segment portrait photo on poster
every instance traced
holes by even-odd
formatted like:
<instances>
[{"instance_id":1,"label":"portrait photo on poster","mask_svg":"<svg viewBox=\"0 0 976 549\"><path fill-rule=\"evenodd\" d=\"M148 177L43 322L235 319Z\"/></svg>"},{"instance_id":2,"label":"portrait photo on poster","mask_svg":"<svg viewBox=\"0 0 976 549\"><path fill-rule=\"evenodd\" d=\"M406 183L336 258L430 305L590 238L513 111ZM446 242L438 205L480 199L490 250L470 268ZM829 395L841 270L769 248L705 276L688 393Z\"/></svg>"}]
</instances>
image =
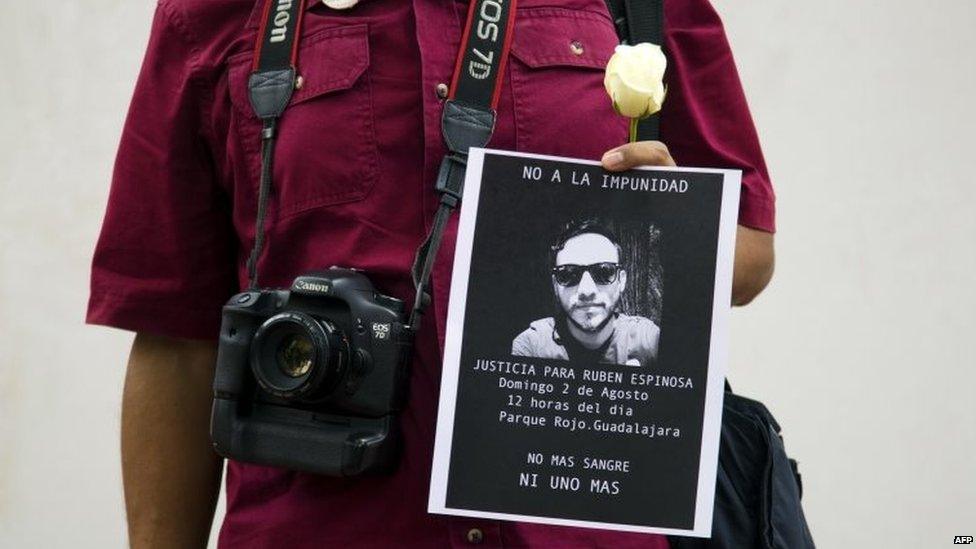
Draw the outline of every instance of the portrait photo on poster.
<instances>
[{"instance_id":1,"label":"portrait photo on poster","mask_svg":"<svg viewBox=\"0 0 976 549\"><path fill-rule=\"evenodd\" d=\"M590 362L647 366L656 360L660 336L660 315L663 293L662 267L658 246L662 233L652 221L618 222L586 214L569 219L555 230L545 249L539 249L538 267L533 274L551 282L551 307L543 312L550 315L534 320L513 339L511 355L566 360L576 359Z\"/></svg>"},{"instance_id":2,"label":"portrait photo on poster","mask_svg":"<svg viewBox=\"0 0 976 549\"><path fill-rule=\"evenodd\" d=\"M727 321L731 292L731 269L740 173L730 169L646 168L611 174L596 162L472 148L469 161L459 225L450 298L429 510L438 513L630 531L705 535L710 531L727 342Z\"/></svg>"}]
</instances>

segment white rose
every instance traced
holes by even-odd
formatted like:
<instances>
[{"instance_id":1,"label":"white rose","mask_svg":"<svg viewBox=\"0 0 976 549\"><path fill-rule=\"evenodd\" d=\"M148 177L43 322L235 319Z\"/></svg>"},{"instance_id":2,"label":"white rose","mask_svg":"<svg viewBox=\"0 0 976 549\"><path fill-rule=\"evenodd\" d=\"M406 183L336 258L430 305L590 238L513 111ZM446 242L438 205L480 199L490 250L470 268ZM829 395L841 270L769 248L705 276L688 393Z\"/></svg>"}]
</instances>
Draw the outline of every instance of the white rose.
<instances>
[{"instance_id":1,"label":"white rose","mask_svg":"<svg viewBox=\"0 0 976 549\"><path fill-rule=\"evenodd\" d=\"M666 93L663 81L667 61L660 46L644 42L634 46L618 45L608 63L605 74L604 85L613 102L614 109L621 115L634 119L644 118L657 112L661 109Z\"/></svg>"}]
</instances>

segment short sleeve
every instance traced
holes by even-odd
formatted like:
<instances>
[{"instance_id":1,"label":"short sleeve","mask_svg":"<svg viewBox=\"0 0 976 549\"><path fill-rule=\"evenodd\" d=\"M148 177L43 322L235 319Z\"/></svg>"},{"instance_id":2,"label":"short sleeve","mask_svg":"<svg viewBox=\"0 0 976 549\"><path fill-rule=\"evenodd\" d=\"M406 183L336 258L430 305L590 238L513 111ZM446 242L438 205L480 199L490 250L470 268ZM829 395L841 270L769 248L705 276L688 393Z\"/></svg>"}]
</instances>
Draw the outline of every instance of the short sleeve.
<instances>
[{"instance_id":1,"label":"short sleeve","mask_svg":"<svg viewBox=\"0 0 976 549\"><path fill-rule=\"evenodd\" d=\"M156 10L147 50L121 136L105 216L93 258L87 322L177 337L208 339L218 336L222 303L237 289L236 263L237 249L232 230L229 201L217 182L203 127L207 91L195 76L196 67L193 48L163 3Z\"/></svg>"},{"instance_id":2,"label":"short sleeve","mask_svg":"<svg viewBox=\"0 0 976 549\"><path fill-rule=\"evenodd\" d=\"M661 136L679 165L742 169L743 175L738 224L770 232L775 230L775 197L756 131L721 20L708 0L665 1L665 48L669 61L667 81L668 95L661 116Z\"/></svg>"},{"instance_id":3,"label":"short sleeve","mask_svg":"<svg viewBox=\"0 0 976 549\"><path fill-rule=\"evenodd\" d=\"M529 357L534 356L532 349L531 338L531 327L522 332L513 340L511 354L514 356L524 356Z\"/></svg>"},{"instance_id":4,"label":"short sleeve","mask_svg":"<svg viewBox=\"0 0 976 549\"><path fill-rule=\"evenodd\" d=\"M653 361L657 359L659 352L660 335L661 331L657 324L647 318L639 317L637 330L635 330L638 343L638 348L642 350L642 354L647 357L648 361ZM646 362L642 360L642 365Z\"/></svg>"}]
</instances>

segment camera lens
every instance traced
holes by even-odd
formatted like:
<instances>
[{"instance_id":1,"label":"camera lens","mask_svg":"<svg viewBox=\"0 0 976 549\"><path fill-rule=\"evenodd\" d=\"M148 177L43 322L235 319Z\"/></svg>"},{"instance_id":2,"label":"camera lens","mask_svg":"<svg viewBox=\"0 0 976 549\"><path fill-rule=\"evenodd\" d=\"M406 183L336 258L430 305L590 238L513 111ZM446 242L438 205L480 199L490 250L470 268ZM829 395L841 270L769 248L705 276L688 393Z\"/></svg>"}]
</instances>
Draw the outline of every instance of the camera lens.
<instances>
[{"instance_id":1,"label":"camera lens","mask_svg":"<svg viewBox=\"0 0 976 549\"><path fill-rule=\"evenodd\" d=\"M314 360L314 347L310 338L301 334L293 334L286 337L278 346L276 359L279 369L286 375L293 378L297 378L305 375L311 370Z\"/></svg>"},{"instance_id":2,"label":"camera lens","mask_svg":"<svg viewBox=\"0 0 976 549\"><path fill-rule=\"evenodd\" d=\"M338 384L346 372L349 361L349 344L344 334L331 322L298 311L290 311L270 317L257 331L251 345L251 367L258 384L268 393L287 400L317 401L326 398Z\"/></svg>"}]
</instances>

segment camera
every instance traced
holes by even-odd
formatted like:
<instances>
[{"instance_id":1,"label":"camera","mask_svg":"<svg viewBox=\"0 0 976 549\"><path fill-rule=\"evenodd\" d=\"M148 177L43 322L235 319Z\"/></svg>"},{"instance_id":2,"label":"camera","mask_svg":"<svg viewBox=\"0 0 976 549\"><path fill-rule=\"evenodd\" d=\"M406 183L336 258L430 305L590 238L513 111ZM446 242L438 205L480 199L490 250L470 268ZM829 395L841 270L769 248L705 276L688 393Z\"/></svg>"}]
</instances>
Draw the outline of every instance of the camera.
<instances>
[{"instance_id":1,"label":"camera","mask_svg":"<svg viewBox=\"0 0 976 549\"><path fill-rule=\"evenodd\" d=\"M412 344L412 332L406 323L404 302L377 292L368 278L356 270L333 267L323 272L305 274L295 279L289 289L258 289L235 294L224 307L215 376L210 435L217 453L232 459L333 476L347 476L388 471L395 465L400 444L396 416L405 398L408 365Z\"/></svg>"}]
</instances>

